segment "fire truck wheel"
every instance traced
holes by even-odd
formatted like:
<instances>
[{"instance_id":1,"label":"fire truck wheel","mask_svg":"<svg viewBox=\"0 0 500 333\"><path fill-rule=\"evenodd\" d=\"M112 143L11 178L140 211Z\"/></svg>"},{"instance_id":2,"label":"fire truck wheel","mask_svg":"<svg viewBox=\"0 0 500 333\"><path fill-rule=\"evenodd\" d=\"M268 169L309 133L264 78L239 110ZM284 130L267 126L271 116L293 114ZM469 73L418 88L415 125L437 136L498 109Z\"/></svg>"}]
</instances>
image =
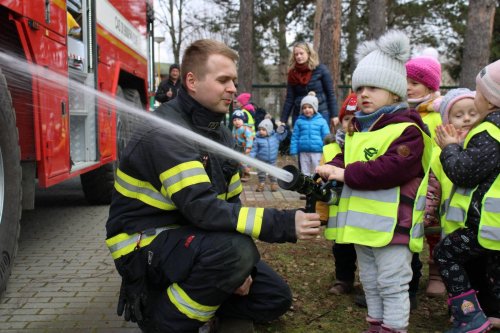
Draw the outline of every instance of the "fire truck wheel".
<instances>
[{"instance_id":1,"label":"fire truck wheel","mask_svg":"<svg viewBox=\"0 0 500 333\"><path fill-rule=\"evenodd\" d=\"M8 90L5 77L0 68L0 297L5 290L17 250L17 246L20 229L20 223L22 203L22 188L21 184L22 174L20 163L20 150L14 110L12 104L11 96Z\"/></svg>"},{"instance_id":2,"label":"fire truck wheel","mask_svg":"<svg viewBox=\"0 0 500 333\"><path fill-rule=\"evenodd\" d=\"M111 196L114 183L114 167L113 163L109 163L89 172L80 175L82 187L86 200L93 205L105 205L111 203Z\"/></svg>"}]
</instances>

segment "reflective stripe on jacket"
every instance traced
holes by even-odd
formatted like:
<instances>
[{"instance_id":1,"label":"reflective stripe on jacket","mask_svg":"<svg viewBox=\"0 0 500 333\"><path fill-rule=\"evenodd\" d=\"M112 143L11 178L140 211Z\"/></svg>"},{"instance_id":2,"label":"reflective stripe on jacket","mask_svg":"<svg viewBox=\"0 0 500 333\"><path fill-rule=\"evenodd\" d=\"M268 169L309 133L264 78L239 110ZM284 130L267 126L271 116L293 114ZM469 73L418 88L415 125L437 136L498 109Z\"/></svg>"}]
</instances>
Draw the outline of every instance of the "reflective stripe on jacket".
<instances>
[{"instance_id":1,"label":"reflective stripe on jacket","mask_svg":"<svg viewBox=\"0 0 500 333\"><path fill-rule=\"evenodd\" d=\"M498 174L495 180L484 196L482 200L481 217L478 232L478 238L480 245L487 249L496 250L500 250L500 178ZM456 221L461 223L465 223L467 217L467 213L471 203L474 191L478 188L464 188L455 186L452 193L450 205L446 216L448 220ZM500 142L500 128L489 122L483 122L468 133L464 143L464 149L466 149L468 144L472 137L486 130L490 136Z\"/></svg>"},{"instance_id":2,"label":"reflective stripe on jacket","mask_svg":"<svg viewBox=\"0 0 500 333\"><path fill-rule=\"evenodd\" d=\"M370 191L353 189L344 184L341 198L339 203L337 221L338 225L336 242L343 243L353 243L367 246L380 247L388 245L392 240L398 221L398 210L400 202L400 187ZM346 136L344 155L345 166L353 162L374 160L385 153L393 142L400 137L404 130L410 126L416 126L421 131L425 145L422 161L425 176L418 188L416 198L413 203L412 226L410 232L410 241L409 246L412 252L420 252L423 247L423 221L428 178L428 172L432 150L431 138L426 134L414 123L405 122L403 123L391 124L379 130L367 132L356 132L351 136Z\"/></svg>"}]
</instances>

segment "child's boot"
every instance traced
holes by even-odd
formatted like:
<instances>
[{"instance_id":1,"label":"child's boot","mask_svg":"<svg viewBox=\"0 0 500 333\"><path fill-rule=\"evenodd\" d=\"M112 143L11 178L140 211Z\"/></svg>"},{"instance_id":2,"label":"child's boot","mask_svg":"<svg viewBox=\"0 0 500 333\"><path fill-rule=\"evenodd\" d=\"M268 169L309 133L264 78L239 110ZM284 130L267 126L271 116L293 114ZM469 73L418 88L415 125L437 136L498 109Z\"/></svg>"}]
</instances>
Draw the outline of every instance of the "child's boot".
<instances>
[{"instance_id":1,"label":"child's boot","mask_svg":"<svg viewBox=\"0 0 500 333\"><path fill-rule=\"evenodd\" d=\"M440 274L439 271L438 265L433 261L429 261L429 279L426 291L426 295L430 297L437 297L445 294L446 290L446 288L443 282Z\"/></svg>"},{"instance_id":2,"label":"child's boot","mask_svg":"<svg viewBox=\"0 0 500 333\"><path fill-rule=\"evenodd\" d=\"M271 184L271 192L277 192L279 188L278 183L274 182L272 183Z\"/></svg>"},{"instance_id":3,"label":"child's boot","mask_svg":"<svg viewBox=\"0 0 500 333\"><path fill-rule=\"evenodd\" d=\"M369 326L367 330L363 331L363 333L377 333L381 332L381 328L382 322L378 320L372 318L368 316L366 318L367 323L368 321Z\"/></svg>"},{"instance_id":4,"label":"child's boot","mask_svg":"<svg viewBox=\"0 0 500 333\"><path fill-rule=\"evenodd\" d=\"M387 326L383 324L382 323L380 333L407 333L407 330L405 329L394 329Z\"/></svg>"},{"instance_id":5,"label":"child's boot","mask_svg":"<svg viewBox=\"0 0 500 333\"><path fill-rule=\"evenodd\" d=\"M263 192L265 188L265 183L261 183L256 187L255 191L258 192Z\"/></svg>"},{"instance_id":6,"label":"child's boot","mask_svg":"<svg viewBox=\"0 0 500 333\"><path fill-rule=\"evenodd\" d=\"M448 305L450 306L453 319L453 328L445 333L481 333L486 332L490 329L492 325L483 312L476 297L476 292L472 289L462 294L448 299Z\"/></svg>"}]
</instances>

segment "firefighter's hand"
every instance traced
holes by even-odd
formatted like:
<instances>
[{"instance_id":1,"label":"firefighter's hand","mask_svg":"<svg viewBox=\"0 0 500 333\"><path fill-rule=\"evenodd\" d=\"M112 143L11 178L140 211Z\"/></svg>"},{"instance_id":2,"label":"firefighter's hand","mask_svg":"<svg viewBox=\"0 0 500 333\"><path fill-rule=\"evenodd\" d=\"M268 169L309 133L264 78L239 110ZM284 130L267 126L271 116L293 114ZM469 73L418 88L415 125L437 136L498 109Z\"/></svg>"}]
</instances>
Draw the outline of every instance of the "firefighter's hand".
<instances>
[{"instance_id":1,"label":"firefighter's hand","mask_svg":"<svg viewBox=\"0 0 500 333\"><path fill-rule=\"evenodd\" d=\"M340 182L344 182L344 175L345 169L344 169L334 166L327 164L316 167L315 172L320 175L321 178L325 180L335 180Z\"/></svg>"},{"instance_id":2,"label":"firefighter's hand","mask_svg":"<svg viewBox=\"0 0 500 333\"><path fill-rule=\"evenodd\" d=\"M253 282L253 280L251 276L248 276L241 286L236 289L234 293L235 294L242 296L244 296L248 295L250 288Z\"/></svg>"},{"instance_id":3,"label":"firefighter's hand","mask_svg":"<svg viewBox=\"0 0 500 333\"><path fill-rule=\"evenodd\" d=\"M117 311L118 316L122 316L123 313L125 321L130 321L135 322L142 321L144 317L143 315L144 309L147 303L147 296L145 283L142 281L128 282L124 279L122 279L119 298L118 302Z\"/></svg>"},{"instance_id":4,"label":"firefighter's hand","mask_svg":"<svg viewBox=\"0 0 500 333\"><path fill-rule=\"evenodd\" d=\"M315 236L319 234L320 230L320 224L321 226L320 218L319 214L315 213L306 213L300 210L297 210L295 216L295 225L296 235L297 239L311 239L315 238Z\"/></svg>"}]
</instances>

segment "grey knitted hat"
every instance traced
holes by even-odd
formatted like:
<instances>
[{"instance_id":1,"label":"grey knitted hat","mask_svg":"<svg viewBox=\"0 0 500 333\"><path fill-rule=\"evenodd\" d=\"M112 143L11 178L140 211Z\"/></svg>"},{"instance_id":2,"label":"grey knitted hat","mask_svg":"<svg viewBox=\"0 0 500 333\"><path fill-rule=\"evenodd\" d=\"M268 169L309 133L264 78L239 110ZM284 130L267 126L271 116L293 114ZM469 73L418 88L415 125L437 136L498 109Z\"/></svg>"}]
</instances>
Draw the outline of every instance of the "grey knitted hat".
<instances>
[{"instance_id":1,"label":"grey knitted hat","mask_svg":"<svg viewBox=\"0 0 500 333\"><path fill-rule=\"evenodd\" d=\"M404 100L406 99L407 89L407 75L405 65L410 55L410 43L408 37L402 31L392 30L387 32L376 41L371 41L365 42L358 47L356 55L358 63L352 77L352 87L354 91L363 86L382 88L391 92L399 96Z\"/></svg>"},{"instance_id":2,"label":"grey knitted hat","mask_svg":"<svg viewBox=\"0 0 500 333\"><path fill-rule=\"evenodd\" d=\"M269 133L270 135L273 130L273 125L270 119L264 119L259 123L258 128L263 128L267 131L268 135Z\"/></svg>"},{"instance_id":3,"label":"grey knitted hat","mask_svg":"<svg viewBox=\"0 0 500 333\"><path fill-rule=\"evenodd\" d=\"M311 92L301 100L300 111L302 114L302 108L304 104L308 104L311 105L315 113L319 112L318 111L318 100L314 91L311 91Z\"/></svg>"}]
</instances>

